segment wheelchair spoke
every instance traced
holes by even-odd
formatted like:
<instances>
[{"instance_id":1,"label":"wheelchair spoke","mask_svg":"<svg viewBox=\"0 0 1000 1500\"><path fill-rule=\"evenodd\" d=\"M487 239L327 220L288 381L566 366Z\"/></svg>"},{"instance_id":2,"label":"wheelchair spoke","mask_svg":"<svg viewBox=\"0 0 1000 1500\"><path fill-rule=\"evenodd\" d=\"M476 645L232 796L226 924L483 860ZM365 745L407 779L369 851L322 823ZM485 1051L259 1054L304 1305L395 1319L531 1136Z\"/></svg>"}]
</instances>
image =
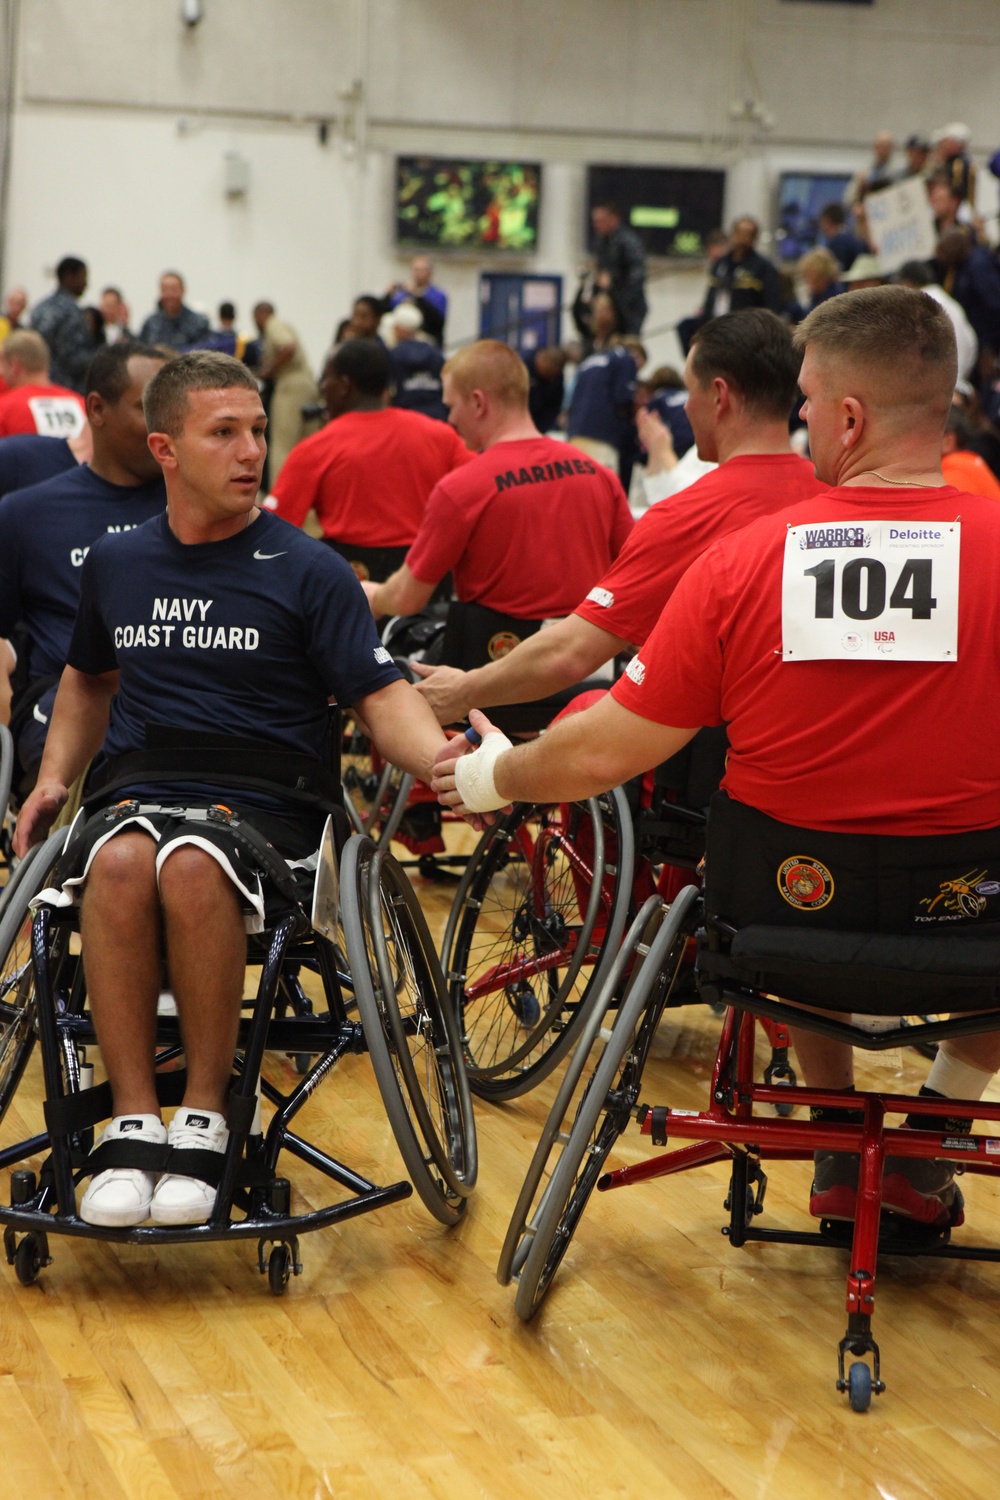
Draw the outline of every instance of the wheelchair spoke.
<instances>
[{"instance_id":1,"label":"wheelchair spoke","mask_svg":"<svg viewBox=\"0 0 1000 1500\"><path fill-rule=\"evenodd\" d=\"M631 879L631 827L615 793L608 798L552 807L519 806L487 832L476 851L458 893L449 924L449 984L462 1029L472 1088L486 1097L514 1097L544 1076L568 1047L573 1023L587 994L606 938L613 928L615 942L624 924L624 905Z\"/></svg>"}]
</instances>

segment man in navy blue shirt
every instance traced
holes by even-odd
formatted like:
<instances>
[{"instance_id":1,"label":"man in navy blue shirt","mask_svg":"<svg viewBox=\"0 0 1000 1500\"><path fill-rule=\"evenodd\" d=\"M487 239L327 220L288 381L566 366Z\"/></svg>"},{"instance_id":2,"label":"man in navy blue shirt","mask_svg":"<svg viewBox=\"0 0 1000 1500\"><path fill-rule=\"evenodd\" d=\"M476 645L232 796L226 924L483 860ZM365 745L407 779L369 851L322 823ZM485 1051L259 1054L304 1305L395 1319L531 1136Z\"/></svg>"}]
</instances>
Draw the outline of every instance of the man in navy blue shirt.
<instances>
[{"instance_id":1,"label":"man in navy blue shirt","mask_svg":"<svg viewBox=\"0 0 1000 1500\"><path fill-rule=\"evenodd\" d=\"M84 382L93 458L43 482L8 495L0 506L0 635L7 636L20 624L25 641L11 712L11 721L22 775L32 781L39 765L58 681L66 662L79 596L82 565L89 548L105 532L127 530L163 510L167 501L161 472L147 445L142 400L145 387L165 361L163 354L148 345L117 343L99 352L89 363ZM0 675L8 670L0 652Z\"/></svg>"},{"instance_id":2,"label":"man in navy blue shirt","mask_svg":"<svg viewBox=\"0 0 1000 1500\"><path fill-rule=\"evenodd\" d=\"M391 317L395 331L396 343L389 351L390 371L395 390L390 403L394 407L421 412L425 415L446 422L448 418L448 409L443 400L442 371L445 360L439 347L420 336L424 318L419 309L411 303L402 302L392 310Z\"/></svg>"},{"instance_id":3,"label":"man in navy blue shirt","mask_svg":"<svg viewBox=\"0 0 1000 1500\"><path fill-rule=\"evenodd\" d=\"M619 473L622 452L631 436L633 418L633 401L636 387L637 365L631 353L620 345L614 344L590 355L580 364L572 391L568 416L568 439L599 462Z\"/></svg>"},{"instance_id":4,"label":"man in navy blue shirt","mask_svg":"<svg viewBox=\"0 0 1000 1500\"><path fill-rule=\"evenodd\" d=\"M111 756L196 744L205 731L270 752L294 751L318 764L326 748L329 696L361 716L386 759L425 778L445 738L430 710L381 647L363 593L350 567L335 552L256 506L265 455L265 418L256 383L244 365L220 353L200 352L166 363L146 391L149 448L165 474L168 511L135 530L100 538L84 563L80 609L35 791L22 808L14 842L21 853L42 837L67 797L67 788L102 743ZM260 872L225 820L207 820L206 810L226 789L160 781L148 765L112 795L136 799L92 820L81 844L79 871L64 882L62 900L84 887L81 922L90 1004L115 1104L104 1138L222 1151L228 1136L225 1113L245 972L245 931L264 919ZM212 1212L216 1190L196 1177L120 1166L95 1173L79 1209L85 1221L105 1225L200 1223ZM164 945L187 1058L186 1093L167 1134L161 1121L154 1079L154 1027ZM314 814L292 801L244 790L227 805L291 860L304 859L318 843Z\"/></svg>"}]
</instances>

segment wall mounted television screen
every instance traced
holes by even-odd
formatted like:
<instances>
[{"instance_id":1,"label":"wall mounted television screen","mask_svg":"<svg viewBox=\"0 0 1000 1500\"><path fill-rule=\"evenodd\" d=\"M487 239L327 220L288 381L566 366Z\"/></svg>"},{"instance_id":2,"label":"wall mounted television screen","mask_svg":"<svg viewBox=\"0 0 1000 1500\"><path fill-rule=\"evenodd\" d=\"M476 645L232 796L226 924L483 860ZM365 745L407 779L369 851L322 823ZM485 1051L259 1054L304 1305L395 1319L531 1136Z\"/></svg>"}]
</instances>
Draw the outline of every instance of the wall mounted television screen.
<instances>
[{"instance_id":1,"label":"wall mounted television screen","mask_svg":"<svg viewBox=\"0 0 1000 1500\"><path fill-rule=\"evenodd\" d=\"M815 246L819 237L818 218L821 210L829 204L842 202L851 180L851 173L802 173L784 172L779 179L776 247L780 261L793 261Z\"/></svg>"},{"instance_id":2,"label":"wall mounted television screen","mask_svg":"<svg viewBox=\"0 0 1000 1500\"><path fill-rule=\"evenodd\" d=\"M603 202L613 202L620 208L622 222L636 232L649 256L697 257L705 255L705 240L710 231L722 225L726 174L723 170L619 165L590 165L587 174L587 240L593 244L590 214L592 209Z\"/></svg>"},{"instance_id":3,"label":"wall mounted television screen","mask_svg":"<svg viewBox=\"0 0 1000 1500\"><path fill-rule=\"evenodd\" d=\"M437 157L399 156L396 160L395 206L396 238L401 245L482 251L533 251L537 248L541 163L501 159L483 160Z\"/></svg>"}]
</instances>

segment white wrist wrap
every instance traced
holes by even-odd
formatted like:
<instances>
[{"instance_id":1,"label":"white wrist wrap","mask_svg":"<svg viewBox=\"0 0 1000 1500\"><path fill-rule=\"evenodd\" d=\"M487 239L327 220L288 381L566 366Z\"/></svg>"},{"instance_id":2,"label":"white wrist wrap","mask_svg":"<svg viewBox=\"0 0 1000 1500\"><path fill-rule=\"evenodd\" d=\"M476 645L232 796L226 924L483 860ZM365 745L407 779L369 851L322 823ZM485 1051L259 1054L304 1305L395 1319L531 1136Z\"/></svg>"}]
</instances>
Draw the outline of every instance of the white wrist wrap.
<instances>
[{"instance_id":1,"label":"white wrist wrap","mask_svg":"<svg viewBox=\"0 0 1000 1500\"><path fill-rule=\"evenodd\" d=\"M497 793L494 781L493 770L497 758L512 746L508 738L498 731L492 731L485 736L480 747L472 753L460 757L455 763L455 773L456 787L464 804L470 811L477 812L493 811L505 805L509 799Z\"/></svg>"}]
</instances>

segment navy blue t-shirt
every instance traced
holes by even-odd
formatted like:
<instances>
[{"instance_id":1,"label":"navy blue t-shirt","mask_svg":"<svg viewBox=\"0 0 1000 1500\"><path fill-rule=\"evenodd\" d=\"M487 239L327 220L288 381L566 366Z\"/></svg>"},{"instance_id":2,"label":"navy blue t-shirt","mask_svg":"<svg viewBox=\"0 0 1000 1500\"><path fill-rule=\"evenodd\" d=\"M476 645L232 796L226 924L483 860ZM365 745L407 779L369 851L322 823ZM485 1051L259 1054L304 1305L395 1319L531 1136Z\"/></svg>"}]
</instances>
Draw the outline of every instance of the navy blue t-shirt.
<instances>
[{"instance_id":1,"label":"navy blue t-shirt","mask_svg":"<svg viewBox=\"0 0 1000 1500\"><path fill-rule=\"evenodd\" d=\"M104 748L109 757L145 747L147 724L214 733L321 757L326 745L329 697L346 707L402 676L379 641L367 601L351 567L329 548L279 518L263 511L244 531L220 541L186 546L175 538L164 515L127 534L104 538L90 550L83 571L79 612L68 657L69 664L83 673L122 672ZM238 800L251 805L274 807L272 799L242 791ZM177 786L157 794L176 797Z\"/></svg>"},{"instance_id":2,"label":"navy blue t-shirt","mask_svg":"<svg viewBox=\"0 0 1000 1500\"><path fill-rule=\"evenodd\" d=\"M20 620L26 625L29 639L27 666L28 681L60 673L65 665L79 599L81 573L88 550L101 536L137 527L165 509L166 495L162 478L137 487L120 487L99 477L86 465L76 465L70 470L6 497L0 505L0 635L8 635Z\"/></svg>"},{"instance_id":3,"label":"navy blue t-shirt","mask_svg":"<svg viewBox=\"0 0 1000 1500\"><path fill-rule=\"evenodd\" d=\"M396 389L391 404L395 407L418 411L436 419L448 421L448 407L443 403L441 371L445 361L440 349L421 340L405 339L389 351L390 371Z\"/></svg>"},{"instance_id":4,"label":"navy blue t-shirt","mask_svg":"<svg viewBox=\"0 0 1000 1500\"><path fill-rule=\"evenodd\" d=\"M632 424L631 408L636 384L637 367L633 356L624 348L615 347L589 355L580 365L572 393L568 419L569 437L582 436L607 443L620 450L627 438Z\"/></svg>"},{"instance_id":5,"label":"navy blue t-shirt","mask_svg":"<svg viewBox=\"0 0 1000 1500\"><path fill-rule=\"evenodd\" d=\"M27 434L16 434L0 439L0 499L21 488L35 485L77 465L77 460L66 439Z\"/></svg>"}]
</instances>

